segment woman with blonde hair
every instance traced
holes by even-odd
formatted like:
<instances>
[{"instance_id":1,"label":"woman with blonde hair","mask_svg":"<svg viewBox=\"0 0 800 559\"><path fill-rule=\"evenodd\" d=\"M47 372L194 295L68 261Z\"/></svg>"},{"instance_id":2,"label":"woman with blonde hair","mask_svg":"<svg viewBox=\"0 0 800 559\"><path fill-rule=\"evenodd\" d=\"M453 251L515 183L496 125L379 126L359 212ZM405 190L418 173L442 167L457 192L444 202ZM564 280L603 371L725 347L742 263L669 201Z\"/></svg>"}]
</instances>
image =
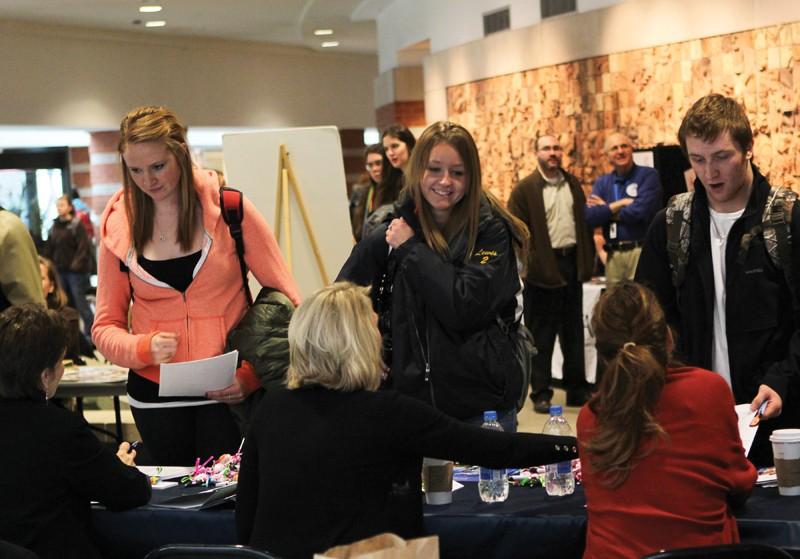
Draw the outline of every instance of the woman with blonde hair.
<instances>
[{"instance_id":1,"label":"woman with blonde hair","mask_svg":"<svg viewBox=\"0 0 800 559\"><path fill-rule=\"evenodd\" d=\"M407 538L423 535L421 481L422 456L433 456L497 468L565 461L575 456L574 438L492 431L459 422L422 402L391 391L378 391L382 366L380 334L367 289L343 281L324 288L305 300L293 315L289 328L290 363L287 390L268 392L258 409L244 445L237 497L236 519L239 542L269 551L286 559L309 558L316 552L384 532L393 532Z\"/></svg>"},{"instance_id":2,"label":"woman with blonde hair","mask_svg":"<svg viewBox=\"0 0 800 559\"><path fill-rule=\"evenodd\" d=\"M223 352L227 333L238 323L248 308L234 241L221 214L217 174L193 166L184 127L168 108L149 106L133 109L121 122L119 147L124 187L111 198L101 218L96 319L93 328L94 341L103 355L113 363L130 368L127 392L136 424L151 458L159 464L191 465L198 456L206 457L237 449L240 434L227 405L241 402L260 385L251 367L244 361L230 387L206 393L206 398L167 398L159 396L160 364L182 362L216 356ZM244 256L247 267L263 286L270 286L285 294L296 305L299 301L298 292L267 222L245 197L242 230L247 250Z\"/></svg>"},{"instance_id":3,"label":"woman with blonde hair","mask_svg":"<svg viewBox=\"0 0 800 559\"><path fill-rule=\"evenodd\" d=\"M474 139L464 127L450 122L437 122L426 129L413 150L407 167L406 188L382 227L358 244L338 276L372 288L384 341L384 358L390 369L387 383L399 391L422 399L453 417L480 425L483 410L495 409L505 430L516 430L516 403L522 391L522 374L513 357L512 342L508 333L522 314L521 284L517 261L526 252L527 228L482 187L480 162Z\"/></svg>"},{"instance_id":4,"label":"woman with blonde hair","mask_svg":"<svg viewBox=\"0 0 800 559\"><path fill-rule=\"evenodd\" d=\"M655 295L642 285L626 281L603 292L595 308L592 323L603 375L597 392L580 412L577 428L589 522L584 558L637 558L665 549L739 542L737 526L731 508L746 501L756 479L755 467L746 459L740 439L732 394L726 382L716 373L692 367L679 367L671 362L673 339Z\"/></svg>"}]
</instances>

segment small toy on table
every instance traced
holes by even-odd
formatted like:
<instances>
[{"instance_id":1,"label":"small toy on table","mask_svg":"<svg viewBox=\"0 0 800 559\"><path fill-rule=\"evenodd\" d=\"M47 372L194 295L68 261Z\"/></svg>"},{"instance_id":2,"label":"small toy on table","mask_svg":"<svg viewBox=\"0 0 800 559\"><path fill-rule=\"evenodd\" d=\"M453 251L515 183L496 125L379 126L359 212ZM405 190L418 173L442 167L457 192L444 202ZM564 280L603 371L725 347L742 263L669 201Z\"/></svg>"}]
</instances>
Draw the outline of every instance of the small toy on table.
<instances>
[{"instance_id":1,"label":"small toy on table","mask_svg":"<svg viewBox=\"0 0 800 559\"><path fill-rule=\"evenodd\" d=\"M199 456L196 460L195 466L193 472L181 479L181 484L187 486L201 486L212 487L220 485L229 485L238 481L238 476L241 459L241 452L242 444L236 453L232 455L226 453L221 455L215 461L213 455L201 464Z\"/></svg>"}]
</instances>

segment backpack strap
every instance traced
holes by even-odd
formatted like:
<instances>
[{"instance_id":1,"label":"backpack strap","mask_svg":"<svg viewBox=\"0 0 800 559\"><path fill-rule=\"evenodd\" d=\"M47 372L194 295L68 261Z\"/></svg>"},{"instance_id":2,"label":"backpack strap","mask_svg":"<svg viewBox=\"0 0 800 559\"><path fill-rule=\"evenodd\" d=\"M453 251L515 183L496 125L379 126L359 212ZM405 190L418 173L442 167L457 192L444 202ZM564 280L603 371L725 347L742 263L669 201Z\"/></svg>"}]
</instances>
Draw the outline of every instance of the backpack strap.
<instances>
[{"instance_id":1,"label":"backpack strap","mask_svg":"<svg viewBox=\"0 0 800 559\"><path fill-rule=\"evenodd\" d=\"M683 282L688 264L689 254L691 216L691 210L694 192L684 192L671 197L666 208L667 244L668 261L671 272L673 286L679 287Z\"/></svg>"},{"instance_id":2,"label":"backpack strap","mask_svg":"<svg viewBox=\"0 0 800 559\"><path fill-rule=\"evenodd\" d=\"M242 192L234 188L224 187L220 187L219 191L220 195L220 204L222 217L228 226L231 235L234 240L239 261L242 280L246 298L249 306L252 306L253 302L247 278L247 267L244 258L245 249L241 224L244 216L243 197Z\"/></svg>"},{"instance_id":3,"label":"backpack strap","mask_svg":"<svg viewBox=\"0 0 800 559\"><path fill-rule=\"evenodd\" d=\"M788 287L792 294L793 301L797 307L797 295L793 280L792 251L792 237L791 230L793 206L799 196L789 188L772 187L762 217L764 244L770 258L777 268L783 271Z\"/></svg>"}]
</instances>

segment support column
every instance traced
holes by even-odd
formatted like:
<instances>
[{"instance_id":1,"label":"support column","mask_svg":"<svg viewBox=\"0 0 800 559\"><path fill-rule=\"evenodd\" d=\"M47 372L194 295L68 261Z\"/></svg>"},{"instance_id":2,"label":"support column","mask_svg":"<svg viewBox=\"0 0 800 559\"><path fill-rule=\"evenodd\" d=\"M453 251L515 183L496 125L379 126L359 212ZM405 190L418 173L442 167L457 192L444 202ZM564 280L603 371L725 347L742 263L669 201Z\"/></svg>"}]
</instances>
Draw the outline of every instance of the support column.
<instances>
[{"instance_id":1,"label":"support column","mask_svg":"<svg viewBox=\"0 0 800 559\"><path fill-rule=\"evenodd\" d=\"M95 212L100 214L113 194L122 187L122 179L120 161L117 149L119 138L119 131L92 132L90 136L89 157L91 186L89 188L91 193L86 197L82 196L86 204Z\"/></svg>"},{"instance_id":2,"label":"support column","mask_svg":"<svg viewBox=\"0 0 800 559\"><path fill-rule=\"evenodd\" d=\"M383 73L375 80L376 118L377 127L381 130L392 124L398 123L411 128L421 128L426 126L424 92L423 70L422 66L411 66L409 67L398 67Z\"/></svg>"}]
</instances>

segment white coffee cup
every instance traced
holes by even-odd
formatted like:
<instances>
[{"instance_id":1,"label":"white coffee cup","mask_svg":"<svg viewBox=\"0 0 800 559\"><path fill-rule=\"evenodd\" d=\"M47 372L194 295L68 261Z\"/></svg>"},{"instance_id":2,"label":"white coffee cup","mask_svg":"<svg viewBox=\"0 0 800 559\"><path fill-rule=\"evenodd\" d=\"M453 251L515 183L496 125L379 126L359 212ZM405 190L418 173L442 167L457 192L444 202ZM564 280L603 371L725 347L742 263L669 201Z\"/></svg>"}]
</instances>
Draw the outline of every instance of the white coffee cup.
<instances>
[{"instance_id":1,"label":"white coffee cup","mask_svg":"<svg viewBox=\"0 0 800 559\"><path fill-rule=\"evenodd\" d=\"M423 460L423 474L422 479L425 492L426 504L437 505L448 504L452 502L453 461L425 457Z\"/></svg>"},{"instance_id":2,"label":"white coffee cup","mask_svg":"<svg viewBox=\"0 0 800 559\"><path fill-rule=\"evenodd\" d=\"M795 496L800 494L800 429L781 429L773 431L770 437L772 444L779 491L779 495Z\"/></svg>"}]
</instances>

